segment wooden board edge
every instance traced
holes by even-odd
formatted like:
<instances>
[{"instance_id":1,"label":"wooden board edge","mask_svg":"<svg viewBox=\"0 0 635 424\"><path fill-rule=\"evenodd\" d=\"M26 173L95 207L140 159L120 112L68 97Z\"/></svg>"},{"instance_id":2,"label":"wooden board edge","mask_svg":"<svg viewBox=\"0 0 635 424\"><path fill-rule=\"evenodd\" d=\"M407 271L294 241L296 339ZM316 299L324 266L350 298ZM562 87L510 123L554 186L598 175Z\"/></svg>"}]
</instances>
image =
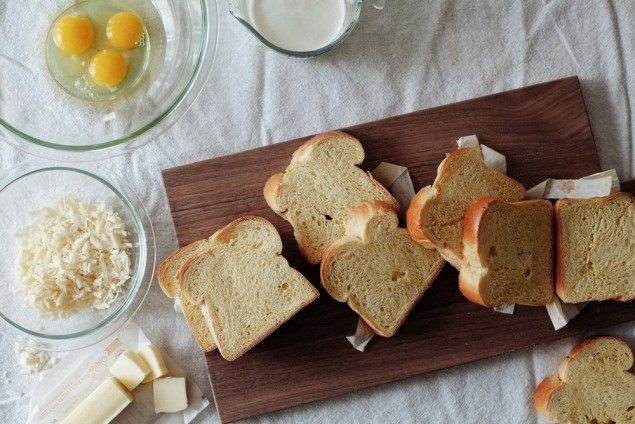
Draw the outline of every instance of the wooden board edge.
<instances>
[{"instance_id":1,"label":"wooden board edge","mask_svg":"<svg viewBox=\"0 0 635 424\"><path fill-rule=\"evenodd\" d=\"M587 123L590 129L590 123L588 119L588 112L582 95L582 91L580 81L578 75L574 75L558 79L547 81L503 91L484 95L477 97L462 100L402 114L378 119L353 125L340 129L341 131L354 130L358 127L366 126L370 124L377 125L389 120L396 118L405 117L422 112L432 112L450 106L460 106L470 102L473 102L501 95L509 95L524 90L553 85L554 86L561 84L575 83L583 102ZM229 161L235 157L244 153L246 151L240 151L226 155L207 159L162 170L161 172L163 179L165 190L165 178L173 174L178 174L182 169L194 166L204 166L212 161L224 158ZM308 139L316 134L311 134L294 139L255 148L248 151L258 151L276 146L284 145L302 140ZM597 151L592 131L591 136L595 150ZM333 131L337 129L327 129L322 132Z\"/></svg>"}]
</instances>

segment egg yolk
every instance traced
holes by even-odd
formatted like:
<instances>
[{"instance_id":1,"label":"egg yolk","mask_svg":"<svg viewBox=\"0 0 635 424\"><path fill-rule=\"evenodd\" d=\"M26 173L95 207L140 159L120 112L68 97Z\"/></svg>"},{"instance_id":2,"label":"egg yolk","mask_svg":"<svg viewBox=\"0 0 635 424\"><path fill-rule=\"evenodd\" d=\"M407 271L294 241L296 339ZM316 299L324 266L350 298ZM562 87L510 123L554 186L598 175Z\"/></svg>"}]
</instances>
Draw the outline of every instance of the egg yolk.
<instances>
[{"instance_id":1,"label":"egg yolk","mask_svg":"<svg viewBox=\"0 0 635 424\"><path fill-rule=\"evenodd\" d=\"M121 12L112 16L107 23L106 33L109 40L112 45L118 48L125 49L130 49L134 48L141 38L143 34L143 26L141 20L134 14L130 12Z\"/></svg>"},{"instance_id":2,"label":"egg yolk","mask_svg":"<svg viewBox=\"0 0 635 424\"><path fill-rule=\"evenodd\" d=\"M53 40L59 49L68 54L79 54L85 52L92 44L94 37L94 31L90 20L82 15L70 15L61 18L55 23L53 34Z\"/></svg>"},{"instance_id":3,"label":"egg yolk","mask_svg":"<svg viewBox=\"0 0 635 424\"><path fill-rule=\"evenodd\" d=\"M92 57L89 67L89 72L94 83L99 86L109 88L115 87L123 81L128 71L128 64L127 60L121 53L111 49L107 49L99 52Z\"/></svg>"}]
</instances>

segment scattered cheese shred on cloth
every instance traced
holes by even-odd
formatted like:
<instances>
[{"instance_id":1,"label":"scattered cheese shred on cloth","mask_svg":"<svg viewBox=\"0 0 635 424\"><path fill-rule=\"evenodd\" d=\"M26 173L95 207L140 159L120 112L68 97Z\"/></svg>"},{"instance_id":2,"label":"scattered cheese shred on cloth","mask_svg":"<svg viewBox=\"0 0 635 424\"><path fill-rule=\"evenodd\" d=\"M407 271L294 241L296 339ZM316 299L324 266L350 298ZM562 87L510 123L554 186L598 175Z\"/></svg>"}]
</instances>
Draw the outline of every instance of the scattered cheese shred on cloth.
<instances>
[{"instance_id":1,"label":"scattered cheese shred on cloth","mask_svg":"<svg viewBox=\"0 0 635 424\"><path fill-rule=\"evenodd\" d=\"M15 289L17 293L26 297L29 304L44 317L55 319L66 318L72 314L87 309L107 309L126 291L131 272L130 253L131 245L128 241L125 226L118 214L101 202L93 204L81 201L75 198L66 198L59 201L52 207L30 212L33 222L16 233L20 246L20 251L16 271L19 281Z\"/></svg>"}]
</instances>

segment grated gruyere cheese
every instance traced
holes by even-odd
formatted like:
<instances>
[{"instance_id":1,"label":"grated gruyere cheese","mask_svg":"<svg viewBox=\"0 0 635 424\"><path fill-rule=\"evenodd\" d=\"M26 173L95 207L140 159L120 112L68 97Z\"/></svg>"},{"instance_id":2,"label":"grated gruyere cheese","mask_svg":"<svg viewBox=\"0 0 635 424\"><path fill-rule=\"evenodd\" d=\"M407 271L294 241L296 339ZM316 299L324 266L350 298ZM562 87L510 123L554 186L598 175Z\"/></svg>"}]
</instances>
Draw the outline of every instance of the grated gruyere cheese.
<instances>
[{"instance_id":1,"label":"grated gruyere cheese","mask_svg":"<svg viewBox=\"0 0 635 424\"><path fill-rule=\"evenodd\" d=\"M128 241L126 229L118 214L101 202L94 204L81 201L75 198L65 198L52 207L30 212L33 222L17 232L20 250L16 271L19 281L16 287L16 292L26 297L28 301L43 317L56 319L65 318L76 312L88 309L107 309L126 291L131 272L129 252L131 245Z\"/></svg>"}]
</instances>

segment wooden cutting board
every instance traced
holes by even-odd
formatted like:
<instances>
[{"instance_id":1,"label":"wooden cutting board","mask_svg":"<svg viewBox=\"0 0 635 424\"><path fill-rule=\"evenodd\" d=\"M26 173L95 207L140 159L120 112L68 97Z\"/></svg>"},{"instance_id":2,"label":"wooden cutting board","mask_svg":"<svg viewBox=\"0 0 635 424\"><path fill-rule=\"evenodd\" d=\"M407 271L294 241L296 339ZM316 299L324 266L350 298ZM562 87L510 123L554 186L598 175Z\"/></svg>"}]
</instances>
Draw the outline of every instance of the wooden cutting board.
<instances>
[{"instance_id":1,"label":"wooden cutting board","mask_svg":"<svg viewBox=\"0 0 635 424\"><path fill-rule=\"evenodd\" d=\"M355 391L412 376L503 354L561 338L581 335L588 331L635 319L633 303L606 302L590 305L563 330L554 331L544 308L518 307L515 315L504 315L468 302L458 292L456 271L447 266L396 335L389 339L376 337L363 354L355 350L344 337L354 333L358 318L346 305L335 302L322 290L320 299L301 312L254 349L235 362L227 362L215 351L206 356L216 404L222 421L228 422ZM432 182L438 165L447 153L457 148L455 142L460 136L477 134L481 142L505 154L508 161L508 173L529 188L547 178L577 178L599 171L600 167L578 79L573 77L343 129L362 141L366 154L363 169L372 170L382 161L409 167L416 191ZM163 171L163 177L179 243L183 245L207 237L231 220L246 214L261 215L275 224L282 236L285 254L292 266L304 273L311 282L319 287L317 268L309 265L299 254L290 225L269 209L262 195L263 185L270 175L284 171L294 150L308 138L304 138Z\"/></svg>"}]
</instances>

